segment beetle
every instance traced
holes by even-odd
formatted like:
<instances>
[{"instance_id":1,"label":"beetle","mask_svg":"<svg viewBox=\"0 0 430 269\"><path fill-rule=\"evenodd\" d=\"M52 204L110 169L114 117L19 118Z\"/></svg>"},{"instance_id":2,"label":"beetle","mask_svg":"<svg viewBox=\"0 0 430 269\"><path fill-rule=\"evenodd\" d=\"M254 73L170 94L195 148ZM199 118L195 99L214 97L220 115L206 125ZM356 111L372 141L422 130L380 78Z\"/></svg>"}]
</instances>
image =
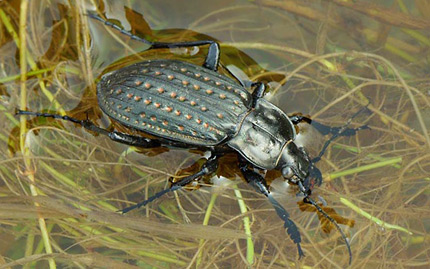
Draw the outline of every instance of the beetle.
<instances>
[{"instance_id":1,"label":"beetle","mask_svg":"<svg viewBox=\"0 0 430 269\"><path fill-rule=\"evenodd\" d=\"M88 120L79 120L68 116L19 110L15 114L57 118L76 123L88 130L107 136L114 141L142 148L152 148L164 146L183 148L195 148L211 152L210 156L197 173L186 177L177 182L172 183L170 187L132 206L122 209L122 214L143 206L169 192L177 190L217 170L219 158L228 153L237 153L240 170L245 180L259 192L267 197L278 215L284 222L284 227L292 240L297 246L299 258L305 255L301 247L301 236L297 227L281 204L273 198L265 179L259 171L279 170L285 180L292 184L297 185L306 202L311 204L339 230L347 246L351 264L352 254L348 240L339 226L310 196L312 190L311 181L321 184L322 176L315 164L320 159L330 142L339 136L352 136L359 130L368 128L366 124L357 128L347 128L348 123L341 127L329 127L299 114L289 116L276 106L263 98L267 86L262 82L251 82L225 76L217 72L220 59L220 47L217 42L210 40L171 43L153 42L135 35L93 13L88 13L89 17L102 22L128 36L149 45L149 49L191 47L209 45L208 51L202 66L182 61L161 59L142 61L103 75L97 86L98 107L113 120L129 128L147 133L156 138L144 137L100 128ZM306 150L295 141L301 121L311 124L322 134L332 134L317 157L311 159ZM351 117L351 121L361 110ZM253 89L251 94L247 89Z\"/></svg>"}]
</instances>

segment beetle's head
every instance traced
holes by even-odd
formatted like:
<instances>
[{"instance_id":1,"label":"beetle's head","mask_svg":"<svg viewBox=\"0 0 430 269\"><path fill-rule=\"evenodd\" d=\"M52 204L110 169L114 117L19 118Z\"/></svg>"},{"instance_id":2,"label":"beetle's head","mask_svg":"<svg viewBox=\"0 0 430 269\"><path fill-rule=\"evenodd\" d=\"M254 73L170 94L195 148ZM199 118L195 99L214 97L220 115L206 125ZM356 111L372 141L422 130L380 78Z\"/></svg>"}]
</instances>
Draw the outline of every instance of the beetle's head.
<instances>
[{"instance_id":1,"label":"beetle's head","mask_svg":"<svg viewBox=\"0 0 430 269\"><path fill-rule=\"evenodd\" d=\"M295 184L302 183L299 185L305 186L306 190L304 194L308 194L309 195L313 186L313 183L311 178L314 172L320 172L317 168L313 166L312 162L309 156L303 147L298 147L297 144L291 141L285 147L280 160L278 166L284 178L290 182Z\"/></svg>"}]
</instances>

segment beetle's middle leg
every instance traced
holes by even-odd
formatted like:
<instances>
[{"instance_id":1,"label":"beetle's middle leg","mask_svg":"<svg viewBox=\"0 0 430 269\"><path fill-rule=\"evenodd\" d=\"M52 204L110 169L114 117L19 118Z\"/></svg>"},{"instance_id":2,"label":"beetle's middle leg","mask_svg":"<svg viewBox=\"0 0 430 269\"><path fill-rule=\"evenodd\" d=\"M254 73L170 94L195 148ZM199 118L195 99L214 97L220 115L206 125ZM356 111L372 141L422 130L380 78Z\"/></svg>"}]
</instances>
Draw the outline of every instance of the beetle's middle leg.
<instances>
[{"instance_id":1,"label":"beetle's middle leg","mask_svg":"<svg viewBox=\"0 0 430 269\"><path fill-rule=\"evenodd\" d=\"M295 223L289 218L289 214L279 202L277 202L269 191L266 181L261 175L250 168L246 160L241 158L239 166L242 173L247 182L253 186L257 191L263 194L267 197L274 208L277 214L284 222L284 227L286 231L290 237L297 246L298 250L299 258L303 257L304 253L300 245L301 241L301 236L299 231Z\"/></svg>"},{"instance_id":2,"label":"beetle's middle leg","mask_svg":"<svg viewBox=\"0 0 430 269\"><path fill-rule=\"evenodd\" d=\"M126 213L134 209L136 209L146 205L151 202L167 193L175 191L182 188L190 183L195 180L199 180L202 177L214 173L218 167L218 158L220 155L213 154L203 165L200 170L196 173L192 175L186 177L177 182L173 183L170 188L161 191L152 196L145 200L140 202L135 205L120 210L121 213Z\"/></svg>"},{"instance_id":3,"label":"beetle's middle leg","mask_svg":"<svg viewBox=\"0 0 430 269\"><path fill-rule=\"evenodd\" d=\"M111 131L97 126L89 120L81 120L67 116L63 116L58 114L45 113L17 110L15 115L27 115L39 117L47 117L52 118L59 119L72 122L80 125L86 129L95 133L107 136L113 141L133 146L145 148L150 148L159 147L163 144L159 140L147 138L139 136L135 136L120 132L115 131Z\"/></svg>"}]
</instances>

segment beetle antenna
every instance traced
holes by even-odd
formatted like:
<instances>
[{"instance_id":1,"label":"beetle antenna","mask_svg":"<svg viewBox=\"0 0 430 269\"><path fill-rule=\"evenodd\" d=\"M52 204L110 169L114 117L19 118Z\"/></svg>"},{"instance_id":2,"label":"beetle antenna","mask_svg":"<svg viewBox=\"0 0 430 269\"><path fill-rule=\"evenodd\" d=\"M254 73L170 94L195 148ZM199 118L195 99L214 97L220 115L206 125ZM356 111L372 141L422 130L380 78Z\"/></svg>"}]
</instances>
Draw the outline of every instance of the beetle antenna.
<instances>
[{"instance_id":1,"label":"beetle antenna","mask_svg":"<svg viewBox=\"0 0 430 269\"><path fill-rule=\"evenodd\" d=\"M333 223L341 235L347 247L349 254L349 265L351 264L352 260L352 253L349 241L343 231L335 220L331 217L314 201L309 197L307 195L304 199L304 202L307 202L313 205L318 211L319 212L332 223Z\"/></svg>"},{"instance_id":2,"label":"beetle antenna","mask_svg":"<svg viewBox=\"0 0 430 269\"><path fill-rule=\"evenodd\" d=\"M305 196L304 200L302 200L306 203L312 204L318 211L320 213L334 225L337 229L341 235L347 247L349 254L349 264L351 264L352 260L352 253L349 241L343 231L335 220L324 211L319 205L304 192ZM299 188L303 191L301 192L305 191L305 189L303 185L300 181L298 182Z\"/></svg>"}]
</instances>

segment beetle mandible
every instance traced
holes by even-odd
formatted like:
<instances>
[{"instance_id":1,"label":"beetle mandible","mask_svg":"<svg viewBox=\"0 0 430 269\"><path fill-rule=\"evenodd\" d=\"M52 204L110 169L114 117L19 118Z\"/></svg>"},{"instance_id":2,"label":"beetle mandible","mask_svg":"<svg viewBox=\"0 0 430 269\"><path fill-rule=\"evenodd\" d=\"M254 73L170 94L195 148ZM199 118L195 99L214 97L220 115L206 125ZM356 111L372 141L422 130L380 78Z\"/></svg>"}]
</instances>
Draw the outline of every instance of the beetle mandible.
<instances>
[{"instance_id":1,"label":"beetle mandible","mask_svg":"<svg viewBox=\"0 0 430 269\"><path fill-rule=\"evenodd\" d=\"M301 234L283 206L274 199L264 178L258 171L275 169L280 171L285 180L296 185L304 196L304 201L311 204L332 223L337 227L347 245L351 263L352 256L349 243L345 235L334 219L324 212L320 206L308 196L311 194L310 180L315 179L317 184L321 184L322 176L315 164L321 157L330 142L337 137L354 135L358 130L369 128L365 125L355 128L339 127L329 127L300 115L288 116L280 109L263 98L266 88L265 84L261 82L236 81L217 72L220 59L220 47L218 43L211 40L171 43L153 42L135 35L93 13L88 13L89 17L98 20L128 36L149 45L149 49L191 47L209 45L208 51L202 67L182 61L161 59L143 61L103 75L97 86L97 95L100 109L112 119L127 127L150 134L154 139L104 129L97 126L88 120L80 120L61 115L18 110L16 114L57 118L77 123L87 129L109 137L113 141L144 148L153 148L163 146L186 148L195 148L210 151L211 155L198 172L172 184L170 188L162 191L135 205L122 209L122 213L141 207L169 192L174 191L215 172L218 166L218 159L226 153L238 153L239 167L245 180L259 192L267 197L278 215L284 222L284 227L292 240L297 246L299 258L304 255L301 245ZM316 158L311 159L304 148L295 143L297 125L301 122L311 123L320 133L332 135ZM246 89L253 89L252 94Z\"/></svg>"}]
</instances>

